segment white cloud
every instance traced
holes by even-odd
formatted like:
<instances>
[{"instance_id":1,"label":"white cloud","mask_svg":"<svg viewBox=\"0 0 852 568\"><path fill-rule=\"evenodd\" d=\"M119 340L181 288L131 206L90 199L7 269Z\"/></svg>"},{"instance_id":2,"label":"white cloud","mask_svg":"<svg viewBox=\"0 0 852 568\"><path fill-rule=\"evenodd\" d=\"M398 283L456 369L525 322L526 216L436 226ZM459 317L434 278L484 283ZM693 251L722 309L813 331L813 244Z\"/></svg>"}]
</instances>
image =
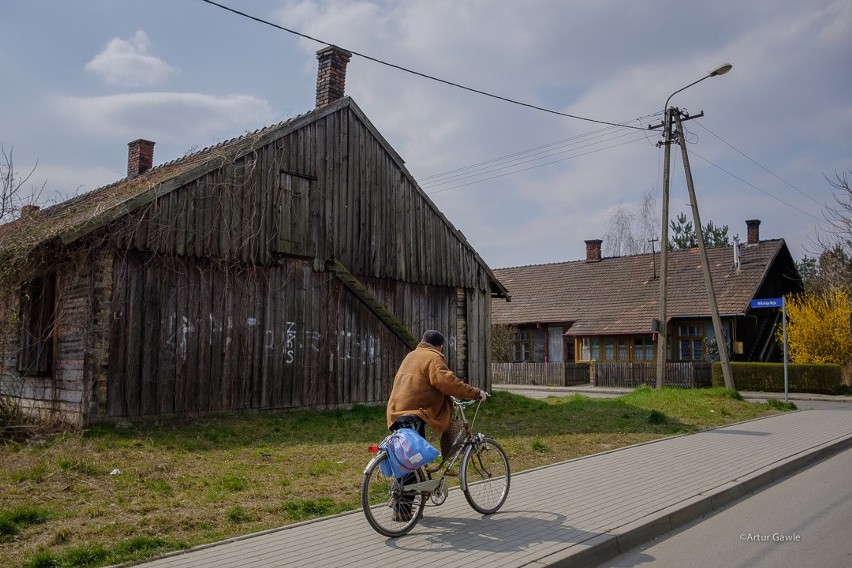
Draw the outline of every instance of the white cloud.
<instances>
[{"instance_id":1,"label":"white cloud","mask_svg":"<svg viewBox=\"0 0 852 568\"><path fill-rule=\"evenodd\" d=\"M617 122L660 111L668 95L724 61L734 64L733 72L675 95L672 103L691 112L706 110L706 117L685 124L702 220L730 226L730 233L744 235L746 218L762 218L761 235L786 238L796 258L801 256L800 242L818 223L819 203L832 202L831 190L822 175L852 168L850 147L852 74L842 72L852 66L852 4L847 0L721 0L688 4L678 0L634 0L629 2L565 0L272 0L249 12L342 47L456 83L566 113ZM122 175L127 141L143 136L157 141L157 162L181 156L190 146L203 147L281 119L280 109L310 110L319 44L216 11L203 13L208 25L189 29L183 22L199 16L197 7L176 3L167 20L147 5L129 6L121 14L139 29L157 29L156 50L143 32L113 41L86 68L126 93L142 88L188 91L112 95L79 83L68 62L91 59L92 48L82 56L70 51L82 46L66 36L51 35L20 55L19 75L46 92L78 95L57 99L28 88L26 99L7 101L3 135L25 149L27 139L42 164L105 164L115 180ZM581 145L573 158L507 175L495 165L490 180L452 189L428 187L431 176L596 131L602 126L519 107L400 71L355 55L347 70L346 89L443 211L493 267L584 258L584 239L603 237L612 207L637 205L648 189L660 194L662 150L654 146L660 132L630 131L631 143L588 154L594 147ZM113 38L116 23L99 21L93 8L73 34L97 38ZM671 214L688 211L679 150L674 157ZM175 72L165 61L181 61L181 86L151 87ZM36 16L17 21L36 23ZM63 184L73 190L80 181Z\"/></svg>"},{"instance_id":2,"label":"white cloud","mask_svg":"<svg viewBox=\"0 0 852 568\"><path fill-rule=\"evenodd\" d=\"M136 32L130 40L115 38L110 41L104 50L99 53L90 61L85 66L86 71L98 76L108 84L129 87L144 87L157 85L162 83L170 76L178 72L178 69L169 65L164 61L147 53L151 45L150 40L145 32L141 30Z\"/></svg>"},{"instance_id":3,"label":"white cloud","mask_svg":"<svg viewBox=\"0 0 852 568\"><path fill-rule=\"evenodd\" d=\"M694 113L705 108L708 115L699 122L749 154L744 157L694 123L687 123L693 171L704 221L729 226L731 234L745 234L744 219L764 217L763 234L797 241L817 220L798 211L816 212L816 204L749 161L753 158L815 197L825 184L821 175L832 158L814 142L825 142L828 148L843 148L849 104L839 101L821 108L818 102L841 98L848 89L848 74L838 72L849 64L849 2L821 1L817 8L786 1L784 10L768 2L740 3L728 1L690 6L689 21L702 21L701 27L686 25L676 3L498 2L413 1L401 4L372 1L334 2L290 2L280 21L307 33L356 51L458 83L571 114L618 122L662 110L666 96L724 62L735 64L732 73L675 96L671 102ZM660 192L662 151L654 146L660 132L638 132L634 143L477 184L431 195L438 205L493 266L583 257L583 239L604 237L610 207L637 203L648 189ZM516 107L396 71L355 56L348 69L347 90L401 155L418 179L593 130L599 126ZM674 157L671 214L689 210L678 156ZM306 51L319 48L315 43L301 42ZM757 185L762 193L733 176ZM834 163L850 163L838 154Z\"/></svg>"},{"instance_id":4,"label":"white cloud","mask_svg":"<svg viewBox=\"0 0 852 568\"><path fill-rule=\"evenodd\" d=\"M195 143L205 140L213 133L232 132L236 135L243 133L247 126L254 125L259 127L273 119L273 113L267 101L248 95L231 95L220 97L196 93L150 92L121 94L97 97L61 97L57 99L55 107L65 121L76 125L79 130L98 135L119 135L129 140L140 137L146 137L158 142L173 141L183 143Z\"/></svg>"}]
</instances>

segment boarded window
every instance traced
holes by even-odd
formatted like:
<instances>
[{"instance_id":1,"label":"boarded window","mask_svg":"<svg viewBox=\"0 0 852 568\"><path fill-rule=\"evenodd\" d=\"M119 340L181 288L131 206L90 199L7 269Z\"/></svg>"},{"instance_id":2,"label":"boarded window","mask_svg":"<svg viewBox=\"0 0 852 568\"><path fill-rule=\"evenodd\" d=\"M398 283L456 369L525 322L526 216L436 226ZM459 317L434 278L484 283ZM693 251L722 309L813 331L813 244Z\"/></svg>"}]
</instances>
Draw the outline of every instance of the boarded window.
<instances>
[{"instance_id":1,"label":"boarded window","mask_svg":"<svg viewBox=\"0 0 852 568\"><path fill-rule=\"evenodd\" d=\"M31 280L23 285L21 293L20 311L21 331L20 351L18 359L18 371L26 375L49 375L51 371L53 348L53 334L54 322L56 274L52 273Z\"/></svg>"},{"instance_id":2,"label":"boarded window","mask_svg":"<svg viewBox=\"0 0 852 568\"><path fill-rule=\"evenodd\" d=\"M277 241L276 252L293 255L308 256L309 230L310 225L309 212L309 201L311 178L288 172L279 172L279 182L275 197Z\"/></svg>"},{"instance_id":3,"label":"boarded window","mask_svg":"<svg viewBox=\"0 0 852 568\"><path fill-rule=\"evenodd\" d=\"M460 287L456 289L456 375L461 378L467 378L467 365L468 361L467 352L467 301L465 289Z\"/></svg>"}]
</instances>

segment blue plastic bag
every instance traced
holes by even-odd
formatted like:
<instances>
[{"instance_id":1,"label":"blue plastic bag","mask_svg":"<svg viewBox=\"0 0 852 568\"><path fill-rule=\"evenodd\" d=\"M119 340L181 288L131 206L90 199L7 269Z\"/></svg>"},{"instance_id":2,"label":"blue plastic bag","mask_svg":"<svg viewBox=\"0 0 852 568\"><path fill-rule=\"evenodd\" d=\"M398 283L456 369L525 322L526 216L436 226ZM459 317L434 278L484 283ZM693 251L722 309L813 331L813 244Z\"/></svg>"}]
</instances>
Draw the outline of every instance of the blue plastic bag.
<instances>
[{"instance_id":1,"label":"blue plastic bag","mask_svg":"<svg viewBox=\"0 0 852 568\"><path fill-rule=\"evenodd\" d=\"M435 448L415 430L410 428L401 428L384 439L378 446L387 451L388 459L380 462L380 469L385 476L401 477L431 462L437 458L439 451Z\"/></svg>"}]
</instances>

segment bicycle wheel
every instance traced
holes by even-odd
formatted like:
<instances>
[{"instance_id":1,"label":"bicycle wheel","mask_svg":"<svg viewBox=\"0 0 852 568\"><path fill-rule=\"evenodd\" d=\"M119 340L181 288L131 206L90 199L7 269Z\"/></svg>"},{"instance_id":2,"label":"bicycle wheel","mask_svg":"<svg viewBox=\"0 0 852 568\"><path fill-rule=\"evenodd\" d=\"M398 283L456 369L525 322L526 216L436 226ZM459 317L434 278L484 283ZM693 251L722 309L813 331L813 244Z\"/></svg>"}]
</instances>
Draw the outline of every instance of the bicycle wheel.
<instances>
[{"instance_id":1,"label":"bicycle wheel","mask_svg":"<svg viewBox=\"0 0 852 568\"><path fill-rule=\"evenodd\" d=\"M374 530L385 536L398 537L408 533L416 524L422 516L426 497L423 493L407 490L399 480L392 476L384 476L379 465L388 458L386 454L381 454L370 463L365 471L361 491L361 501L365 517ZM404 478L406 485L424 480L424 473L418 469Z\"/></svg>"},{"instance_id":2,"label":"bicycle wheel","mask_svg":"<svg viewBox=\"0 0 852 568\"><path fill-rule=\"evenodd\" d=\"M460 468L460 478L464 494L471 507L482 514L490 514L499 510L507 498L510 485L510 471L508 459L502 447L495 441L489 438L482 438L472 442L467 448L463 456Z\"/></svg>"}]
</instances>

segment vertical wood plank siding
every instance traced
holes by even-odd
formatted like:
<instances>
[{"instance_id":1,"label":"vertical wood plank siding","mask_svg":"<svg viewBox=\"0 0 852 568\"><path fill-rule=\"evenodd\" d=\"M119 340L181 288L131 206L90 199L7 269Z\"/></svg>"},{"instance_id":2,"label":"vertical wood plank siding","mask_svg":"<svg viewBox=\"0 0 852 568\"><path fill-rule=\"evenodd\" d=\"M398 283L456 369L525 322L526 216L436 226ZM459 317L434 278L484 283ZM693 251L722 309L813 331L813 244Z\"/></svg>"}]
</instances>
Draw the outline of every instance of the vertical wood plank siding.
<instances>
[{"instance_id":1,"label":"vertical wood plank siding","mask_svg":"<svg viewBox=\"0 0 852 568\"><path fill-rule=\"evenodd\" d=\"M385 402L396 368L409 348L324 267L326 259L337 258L417 336L426 328L443 329L449 337L448 362L470 382L483 388L489 387L491 283L476 254L459 237L359 112L347 107L269 138L130 214L110 227L115 252L110 293L100 289L111 309L107 387L94 396L94 413L111 417L243 409L263 409Z\"/></svg>"},{"instance_id":2,"label":"vertical wood plank siding","mask_svg":"<svg viewBox=\"0 0 852 568\"><path fill-rule=\"evenodd\" d=\"M313 270L308 261L295 259L269 270L240 264L224 265L190 257L166 259L145 253L134 252L116 257L114 270L117 284L113 302L112 351L108 396L110 417L252 408L263 409L375 402L386 400L394 373L407 348L339 282ZM456 290L375 279L366 283L379 297L402 299L395 308L406 320L428 321L437 328L448 329L451 345L458 340Z\"/></svg>"},{"instance_id":3,"label":"vertical wood plank siding","mask_svg":"<svg viewBox=\"0 0 852 568\"><path fill-rule=\"evenodd\" d=\"M133 198L105 212L101 223L83 238L70 238L61 258L51 259L57 282L53 368L48 377L24 377L17 371L19 290L12 290L0 307L0 389L34 408L63 414L82 424L116 417L232 410L335 406L386 401L395 371L409 348L354 292L324 268L328 260L336 260L417 337L427 328L441 329L448 336L447 360L467 381L482 388L489 388L491 284L486 266L419 187L396 154L355 105L342 100L305 116L215 147Z\"/></svg>"}]
</instances>

